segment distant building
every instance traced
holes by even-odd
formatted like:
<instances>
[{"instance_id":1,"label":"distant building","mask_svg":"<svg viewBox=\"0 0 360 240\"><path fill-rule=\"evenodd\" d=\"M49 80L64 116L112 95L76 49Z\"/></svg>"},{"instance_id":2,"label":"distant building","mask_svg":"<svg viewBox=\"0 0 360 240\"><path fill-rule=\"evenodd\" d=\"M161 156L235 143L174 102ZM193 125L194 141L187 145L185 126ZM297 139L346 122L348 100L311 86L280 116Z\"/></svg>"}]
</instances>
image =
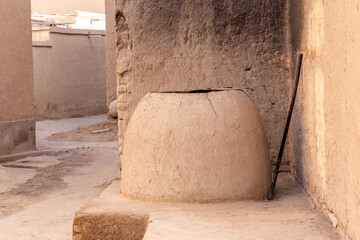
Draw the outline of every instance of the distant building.
<instances>
[{"instance_id":1,"label":"distant building","mask_svg":"<svg viewBox=\"0 0 360 240\"><path fill-rule=\"evenodd\" d=\"M90 0L92 1L86 0L31 0L31 9L32 13L47 14L69 14L73 13L78 10L99 13L105 13L105 5L104 0Z\"/></svg>"}]
</instances>

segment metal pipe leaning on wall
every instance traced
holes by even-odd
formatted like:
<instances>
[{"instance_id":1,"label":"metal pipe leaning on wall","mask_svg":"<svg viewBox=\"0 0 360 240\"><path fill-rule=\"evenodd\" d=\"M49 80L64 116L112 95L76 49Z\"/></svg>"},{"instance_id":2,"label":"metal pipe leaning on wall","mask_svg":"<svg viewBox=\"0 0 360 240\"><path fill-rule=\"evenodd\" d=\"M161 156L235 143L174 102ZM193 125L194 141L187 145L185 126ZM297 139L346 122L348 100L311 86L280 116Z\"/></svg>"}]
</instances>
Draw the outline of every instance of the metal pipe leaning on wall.
<instances>
[{"instance_id":1,"label":"metal pipe leaning on wall","mask_svg":"<svg viewBox=\"0 0 360 240\"><path fill-rule=\"evenodd\" d=\"M277 179L281 163L283 153L287 137L289 127L296 98L298 86L300 78L301 68L302 64L303 54L299 54L298 61L296 79L292 97L290 106L284 131L284 132L281 145L279 152L275 170L273 175L273 179L271 187L268 196L267 200L272 200L273 195L276 184Z\"/></svg>"}]
</instances>

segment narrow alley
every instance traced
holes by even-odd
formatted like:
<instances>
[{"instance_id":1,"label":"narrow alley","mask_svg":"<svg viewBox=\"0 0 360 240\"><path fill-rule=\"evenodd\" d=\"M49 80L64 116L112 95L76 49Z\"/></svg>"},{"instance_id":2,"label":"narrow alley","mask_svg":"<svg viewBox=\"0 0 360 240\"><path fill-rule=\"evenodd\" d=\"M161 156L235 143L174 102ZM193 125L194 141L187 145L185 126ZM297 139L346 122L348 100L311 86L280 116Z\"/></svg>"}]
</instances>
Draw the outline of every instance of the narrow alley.
<instances>
[{"instance_id":1,"label":"narrow alley","mask_svg":"<svg viewBox=\"0 0 360 240\"><path fill-rule=\"evenodd\" d=\"M116 122L105 122L108 117L104 115L83 118L41 121L36 123L37 129L36 137L39 154L44 151L45 155L25 157L15 161L0 161L0 240L18 239L31 240L39 239L60 240L71 239L74 213L89 201L95 197L115 179L119 177L119 167Z\"/></svg>"}]
</instances>

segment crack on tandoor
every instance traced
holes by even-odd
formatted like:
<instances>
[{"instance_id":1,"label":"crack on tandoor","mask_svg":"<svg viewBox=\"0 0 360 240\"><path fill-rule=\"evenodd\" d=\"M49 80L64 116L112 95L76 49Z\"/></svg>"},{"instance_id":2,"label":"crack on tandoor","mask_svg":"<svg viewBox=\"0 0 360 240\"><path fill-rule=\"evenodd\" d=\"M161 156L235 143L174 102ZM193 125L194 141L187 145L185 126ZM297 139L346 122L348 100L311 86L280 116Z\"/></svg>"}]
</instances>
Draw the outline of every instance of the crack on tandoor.
<instances>
[{"instance_id":1,"label":"crack on tandoor","mask_svg":"<svg viewBox=\"0 0 360 240\"><path fill-rule=\"evenodd\" d=\"M155 155L153 152L154 169L155 167L156 174L159 180L160 179L161 179L158 169L156 161L157 163L157 161L155 157ZM178 191L176 191L171 185L169 181L167 181L167 184L173 192L178 193L180 192Z\"/></svg>"},{"instance_id":2,"label":"crack on tandoor","mask_svg":"<svg viewBox=\"0 0 360 240\"><path fill-rule=\"evenodd\" d=\"M212 109L216 116L217 118L218 116L218 115L214 107L214 106L209 97L209 95L210 94L206 93L206 96L209 103Z\"/></svg>"}]
</instances>

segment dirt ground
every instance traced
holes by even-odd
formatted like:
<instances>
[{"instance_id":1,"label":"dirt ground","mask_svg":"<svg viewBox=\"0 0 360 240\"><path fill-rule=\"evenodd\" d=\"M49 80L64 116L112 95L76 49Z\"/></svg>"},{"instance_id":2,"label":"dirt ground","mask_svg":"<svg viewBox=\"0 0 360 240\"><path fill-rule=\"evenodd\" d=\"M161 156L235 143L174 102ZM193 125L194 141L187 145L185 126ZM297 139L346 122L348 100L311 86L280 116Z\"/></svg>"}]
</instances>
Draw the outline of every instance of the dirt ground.
<instances>
[{"instance_id":1,"label":"dirt ground","mask_svg":"<svg viewBox=\"0 0 360 240\"><path fill-rule=\"evenodd\" d=\"M37 122L37 149L42 150L52 150L45 155L27 157L14 161L0 163L0 240L70 240L72 236L72 227L74 214L95 198L106 188L102 196L110 195L110 199L117 200L95 207L100 210L104 207L124 210L124 205L118 204L119 192L119 167L120 163L116 138L114 122L106 122L106 116L96 116L92 117ZM145 239L266 239L327 239L331 240L340 239L338 233L334 230L328 217L322 210L316 209L299 185L290 178L284 178L285 174L279 176L279 194L274 201L255 201L220 204L218 210L216 205L159 206L152 213ZM132 209L138 203L132 203L125 210Z\"/></svg>"},{"instance_id":2,"label":"dirt ground","mask_svg":"<svg viewBox=\"0 0 360 240\"><path fill-rule=\"evenodd\" d=\"M111 182L119 177L119 165L118 148L116 140L116 122L106 120L106 116L96 116L94 117L37 122L37 144L39 150L53 150L46 155L27 157L16 161L0 163L0 240L46 240L70 240L72 235L72 224L74 213L92 199L100 194ZM111 129L97 134L92 132L105 129Z\"/></svg>"},{"instance_id":3,"label":"dirt ground","mask_svg":"<svg viewBox=\"0 0 360 240\"><path fill-rule=\"evenodd\" d=\"M209 204L183 203L162 203L134 201L123 197L119 194L120 184L119 180L114 181L110 186L103 191L99 197L94 199L78 212L75 220L74 233L75 239L93 239L92 236L96 235L98 239L125 239L164 240L224 240L263 240L267 239L286 240L337 240L342 239L334 228L334 224L324 212L316 207L300 186L289 173L280 173L274 200L226 202Z\"/></svg>"},{"instance_id":4,"label":"dirt ground","mask_svg":"<svg viewBox=\"0 0 360 240\"><path fill-rule=\"evenodd\" d=\"M66 141L89 142L111 142L117 140L117 121L112 119L106 121L92 125L78 128L70 131L57 133L53 134L45 139L47 140L52 141Z\"/></svg>"}]
</instances>

